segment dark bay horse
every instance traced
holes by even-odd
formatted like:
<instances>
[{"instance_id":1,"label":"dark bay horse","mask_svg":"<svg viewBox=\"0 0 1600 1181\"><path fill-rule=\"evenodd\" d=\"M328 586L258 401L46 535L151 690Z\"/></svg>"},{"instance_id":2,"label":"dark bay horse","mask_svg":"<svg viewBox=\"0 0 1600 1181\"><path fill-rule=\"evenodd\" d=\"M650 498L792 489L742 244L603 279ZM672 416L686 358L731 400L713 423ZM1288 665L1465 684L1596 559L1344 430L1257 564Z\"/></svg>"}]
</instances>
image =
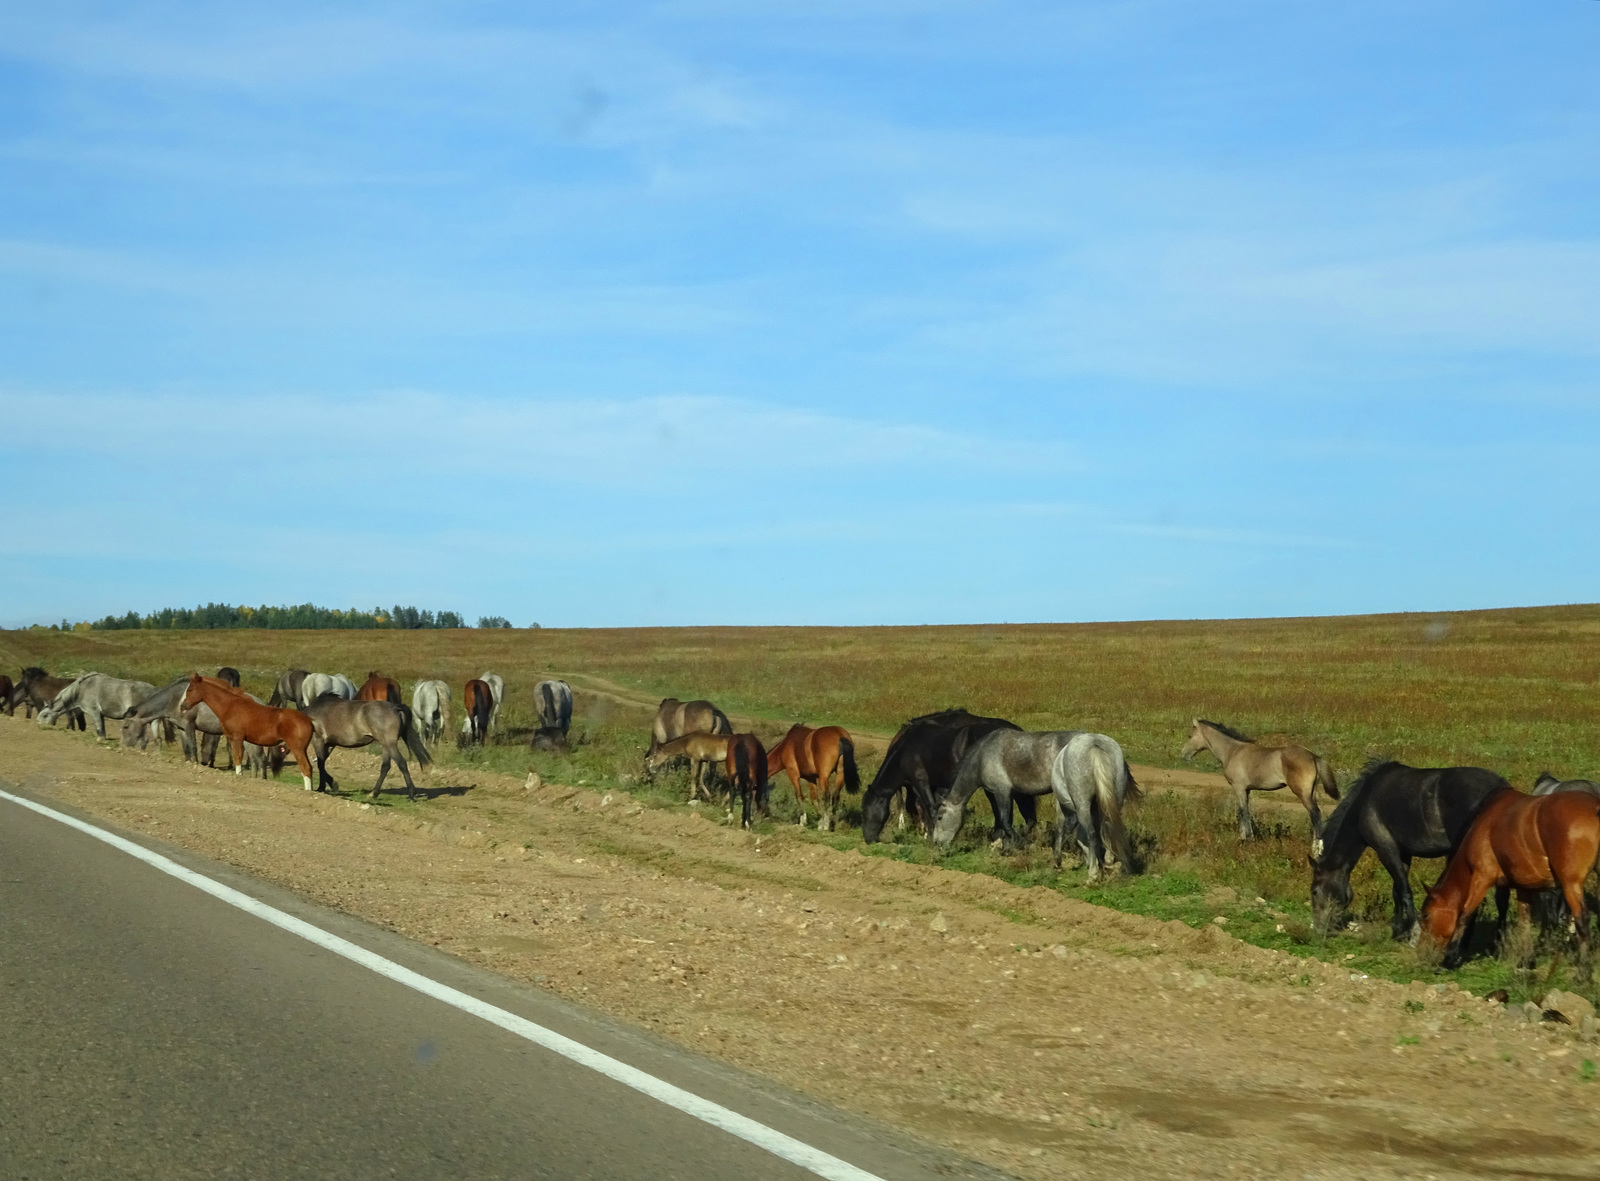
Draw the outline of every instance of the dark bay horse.
<instances>
[{"instance_id":1,"label":"dark bay horse","mask_svg":"<svg viewBox=\"0 0 1600 1181\"><path fill-rule=\"evenodd\" d=\"M490 685L482 679L473 679L466 682L463 698L466 714L467 739L469 744L483 745L486 741L495 704L494 696Z\"/></svg>"},{"instance_id":2,"label":"dark bay horse","mask_svg":"<svg viewBox=\"0 0 1600 1181\"><path fill-rule=\"evenodd\" d=\"M804 828L809 814L801 790L801 782L808 783L811 803L819 808L819 830L833 831L841 789L854 793L860 790L860 779L854 756L854 743L848 731L842 727L834 726L813 729L797 723L766 756L766 776L773 777L782 769L790 778L800 815L799 825ZM831 783L836 772L840 776L838 785Z\"/></svg>"},{"instance_id":3,"label":"dark bay horse","mask_svg":"<svg viewBox=\"0 0 1600 1181\"><path fill-rule=\"evenodd\" d=\"M377 798L392 762L398 765L407 787L408 798L415 799L416 791L404 753L407 749L422 767L432 761L417 729L412 711L404 704L378 700L346 701L330 694L318 699L304 710L315 726L311 744L318 772L317 790L337 789L337 782L327 773L326 762L329 750L336 747L359 748L378 741L383 751L382 763L371 796Z\"/></svg>"},{"instance_id":4,"label":"dark bay horse","mask_svg":"<svg viewBox=\"0 0 1600 1181\"><path fill-rule=\"evenodd\" d=\"M242 679L238 670L230 666L222 666L217 671L216 678L236 689L240 688Z\"/></svg>"},{"instance_id":5,"label":"dark bay horse","mask_svg":"<svg viewBox=\"0 0 1600 1181\"><path fill-rule=\"evenodd\" d=\"M1419 927L1409 876L1412 858L1449 856L1457 848L1484 802L1496 792L1511 787L1500 775L1475 767L1418 769L1397 762L1372 760L1349 787L1322 830L1322 854L1309 858L1312 871L1311 897L1314 923L1325 934L1343 925L1352 897L1350 873L1369 846L1392 878L1394 906L1392 929L1395 940L1412 939Z\"/></svg>"},{"instance_id":6,"label":"dark bay horse","mask_svg":"<svg viewBox=\"0 0 1600 1181\"><path fill-rule=\"evenodd\" d=\"M309 674L307 670L299 669L292 669L284 672L279 678L273 691L266 704L274 708L295 705L301 703L301 691L304 680Z\"/></svg>"},{"instance_id":7,"label":"dark bay horse","mask_svg":"<svg viewBox=\"0 0 1600 1181\"><path fill-rule=\"evenodd\" d=\"M868 844L879 841L895 796L904 791L905 809L925 834L932 832L936 803L947 794L961 760L971 744L996 729L1020 729L1008 720L974 715L963 709L952 709L911 719L895 734L873 781L863 797L863 838ZM1015 802L1029 832L1036 824L1036 805L1033 797L1017 797ZM998 817L999 804L991 794L990 802ZM998 824L991 837L999 835Z\"/></svg>"},{"instance_id":8,"label":"dark bay horse","mask_svg":"<svg viewBox=\"0 0 1600 1181\"><path fill-rule=\"evenodd\" d=\"M742 799L742 828L751 829L753 822L753 811L757 809L764 815L768 814L768 787L769 783L767 754L754 734L736 734L728 737L725 770L733 793L737 793Z\"/></svg>"},{"instance_id":9,"label":"dark bay horse","mask_svg":"<svg viewBox=\"0 0 1600 1181\"><path fill-rule=\"evenodd\" d=\"M0 710L10 716L14 716L15 705L13 698L16 686L8 675L0 674Z\"/></svg>"},{"instance_id":10,"label":"dark bay horse","mask_svg":"<svg viewBox=\"0 0 1600 1181\"><path fill-rule=\"evenodd\" d=\"M357 701L385 701L397 704L404 703L401 688L397 682L374 671L369 671L368 677L358 691L356 697Z\"/></svg>"},{"instance_id":11,"label":"dark bay horse","mask_svg":"<svg viewBox=\"0 0 1600 1181\"><path fill-rule=\"evenodd\" d=\"M1559 888L1573 919L1582 963L1587 963L1590 915L1585 905L1582 887L1600 852L1600 799L1581 790L1529 797L1507 786L1485 800L1437 883L1428 891L1423 911L1423 928L1444 950L1443 967L1454 969L1463 961L1462 947L1469 922L1491 889L1495 891L1503 921L1510 890L1516 890L1520 907L1527 908L1536 892Z\"/></svg>"},{"instance_id":12,"label":"dark bay horse","mask_svg":"<svg viewBox=\"0 0 1600 1181\"><path fill-rule=\"evenodd\" d=\"M23 669L16 690L25 709L25 717L31 718L36 710L43 711L64 690L72 684L75 678L51 677L43 668L31 666ZM72 709L66 712L69 729L87 730L87 722L82 710Z\"/></svg>"},{"instance_id":13,"label":"dark bay horse","mask_svg":"<svg viewBox=\"0 0 1600 1181\"><path fill-rule=\"evenodd\" d=\"M1256 838L1256 830L1249 808L1250 791L1272 791L1287 787L1309 813L1314 855L1321 827L1321 814L1316 798L1317 787L1323 788L1331 799L1339 800L1339 791L1333 771L1324 758L1299 745L1268 746L1259 743L1222 723L1196 718L1180 754L1186 761L1206 749L1217 758L1235 795L1240 840Z\"/></svg>"},{"instance_id":14,"label":"dark bay horse","mask_svg":"<svg viewBox=\"0 0 1600 1181\"><path fill-rule=\"evenodd\" d=\"M311 767L308 749L314 730L312 720L299 710L275 708L258 703L248 696L194 673L180 706L186 710L202 701L212 709L229 741L236 774L242 774L243 745L247 741L266 748L280 742L285 744L301 770L305 789L312 790Z\"/></svg>"}]
</instances>

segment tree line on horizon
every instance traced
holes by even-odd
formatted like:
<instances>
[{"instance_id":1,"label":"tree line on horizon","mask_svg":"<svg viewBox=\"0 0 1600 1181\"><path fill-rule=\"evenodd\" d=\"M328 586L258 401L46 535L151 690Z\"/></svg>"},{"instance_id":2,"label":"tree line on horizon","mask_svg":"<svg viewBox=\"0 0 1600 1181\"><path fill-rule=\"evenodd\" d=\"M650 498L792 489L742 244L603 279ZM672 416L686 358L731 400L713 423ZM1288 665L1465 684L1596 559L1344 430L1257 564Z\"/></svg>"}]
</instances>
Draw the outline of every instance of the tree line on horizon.
<instances>
[{"instance_id":1,"label":"tree line on horizon","mask_svg":"<svg viewBox=\"0 0 1600 1181\"><path fill-rule=\"evenodd\" d=\"M376 607L371 610L325 608L309 603L292 606L248 606L211 603L195 608L167 608L142 615L131 610L122 616L109 615L100 620L73 624L64 619L56 630L117 630L162 629L188 630L257 628L291 630L340 629L460 629L468 626L462 615L450 610L433 611L399 604L388 610ZM512 628L512 624L503 616L482 616L476 626L480 628Z\"/></svg>"}]
</instances>

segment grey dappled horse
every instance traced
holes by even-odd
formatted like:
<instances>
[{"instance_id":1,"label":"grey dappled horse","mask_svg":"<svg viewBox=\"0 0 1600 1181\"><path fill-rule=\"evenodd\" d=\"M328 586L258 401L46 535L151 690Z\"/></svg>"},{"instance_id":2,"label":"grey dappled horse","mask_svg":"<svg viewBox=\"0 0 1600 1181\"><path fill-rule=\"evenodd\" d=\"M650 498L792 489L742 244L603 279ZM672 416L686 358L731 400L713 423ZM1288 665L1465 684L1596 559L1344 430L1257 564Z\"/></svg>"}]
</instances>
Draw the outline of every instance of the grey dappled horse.
<instances>
[{"instance_id":1,"label":"grey dappled horse","mask_svg":"<svg viewBox=\"0 0 1600 1181\"><path fill-rule=\"evenodd\" d=\"M1011 848L1017 841L1010 821L1012 796L1053 794L1059 811L1054 847L1056 868L1060 867L1067 829L1072 828L1085 858L1089 881L1098 880L1108 847L1125 872L1134 872L1134 861L1122 814L1124 802L1139 795L1119 745L1108 736L1080 731L1027 732L1003 729L986 734L968 750L940 807L932 838L935 844L948 847L962 826L968 801L981 787L994 802L1002 843Z\"/></svg>"},{"instance_id":2,"label":"grey dappled horse","mask_svg":"<svg viewBox=\"0 0 1600 1181\"><path fill-rule=\"evenodd\" d=\"M531 746L537 750L554 750L564 748L569 730L573 705L573 695L569 684L563 680L543 680L536 685L534 695L539 714L539 726L531 741Z\"/></svg>"},{"instance_id":3,"label":"grey dappled horse","mask_svg":"<svg viewBox=\"0 0 1600 1181\"><path fill-rule=\"evenodd\" d=\"M82 675L59 692L39 713L38 722L43 725L51 725L58 717L73 710L80 710L85 719L92 722L97 738L106 738L105 718L122 719L133 713L139 704L155 692L155 687L147 682L115 678L103 673L91 672Z\"/></svg>"},{"instance_id":4,"label":"grey dappled horse","mask_svg":"<svg viewBox=\"0 0 1600 1181\"><path fill-rule=\"evenodd\" d=\"M425 742L438 742L447 727L451 697L449 685L443 680L426 680L418 682L413 691L412 708L415 722Z\"/></svg>"},{"instance_id":5,"label":"grey dappled horse","mask_svg":"<svg viewBox=\"0 0 1600 1181\"><path fill-rule=\"evenodd\" d=\"M160 744L163 726L170 724L178 728L185 759L212 766L220 740L224 735L220 722L213 711L203 701L185 711L181 704L190 680L185 674L142 701L135 711L123 720L122 745L144 749L152 737ZM269 750L247 741L244 745L246 762L254 774L267 778L276 773L283 763L283 751L280 745Z\"/></svg>"},{"instance_id":6,"label":"grey dappled horse","mask_svg":"<svg viewBox=\"0 0 1600 1181\"><path fill-rule=\"evenodd\" d=\"M330 692L347 701L355 699L358 691L353 682L342 674L307 673L301 682L299 703L302 708L307 707L324 695Z\"/></svg>"},{"instance_id":7,"label":"grey dappled horse","mask_svg":"<svg viewBox=\"0 0 1600 1181\"><path fill-rule=\"evenodd\" d=\"M266 704L275 708L292 707L301 703L301 690L304 680L309 674L306 670L290 669L280 675L273 692Z\"/></svg>"},{"instance_id":8,"label":"grey dappled horse","mask_svg":"<svg viewBox=\"0 0 1600 1181\"><path fill-rule=\"evenodd\" d=\"M415 799L416 791L402 747L410 751L422 767L433 761L417 731L411 709L403 704L384 701L358 701L324 698L313 702L305 711L314 726L310 750L318 771L317 791L337 789L337 782L325 771L328 751L333 747L356 748L378 741L383 750L383 757L376 783L370 793L376 799L392 762L397 763L407 786L408 798Z\"/></svg>"}]
</instances>

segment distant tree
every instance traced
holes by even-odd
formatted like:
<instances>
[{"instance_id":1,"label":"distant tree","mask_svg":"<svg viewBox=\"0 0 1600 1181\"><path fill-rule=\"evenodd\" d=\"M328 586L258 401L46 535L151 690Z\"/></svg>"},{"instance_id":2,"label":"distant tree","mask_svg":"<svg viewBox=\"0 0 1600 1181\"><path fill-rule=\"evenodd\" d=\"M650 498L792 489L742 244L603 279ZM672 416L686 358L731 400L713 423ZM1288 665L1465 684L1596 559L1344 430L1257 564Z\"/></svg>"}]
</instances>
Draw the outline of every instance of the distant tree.
<instances>
[{"instance_id":1,"label":"distant tree","mask_svg":"<svg viewBox=\"0 0 1600 1181\"><path fill-rule=\"evenodd\" d=\"M437 614L435 627L461 629L467 626L465 620L459 613L451 611L441 611Z\"/></svg>"},{"instance_id":2,"label":"distant tree","mask_svg":"<svg viewBox=\"0 0 1600 1181\"><path fill-rule=\"evenodd\" d=\"M485 616L478 619L477 627L481 629L508 629L513 626L507 618L499 616Z\"/></svg>"},{"instance_id":3,"label":"distant tree","mask_svg":"<svg viewBox=\"0 0 1600 1181\"><path fill-rule=\"evenodd\" d=\"M109 615L100 621L80 625L99 630L150 629L351 629L461 627L465 624L458 613L445 611L436 613L412 607L394 607L391 612L375 607L371 611L331 609L308 603L294 606L254 607L210 603L196 608L165 608L143 616L133 610L120 617ZM73 625L64 619L58 630L71 630Z\"/></svg>"}]
</instances>

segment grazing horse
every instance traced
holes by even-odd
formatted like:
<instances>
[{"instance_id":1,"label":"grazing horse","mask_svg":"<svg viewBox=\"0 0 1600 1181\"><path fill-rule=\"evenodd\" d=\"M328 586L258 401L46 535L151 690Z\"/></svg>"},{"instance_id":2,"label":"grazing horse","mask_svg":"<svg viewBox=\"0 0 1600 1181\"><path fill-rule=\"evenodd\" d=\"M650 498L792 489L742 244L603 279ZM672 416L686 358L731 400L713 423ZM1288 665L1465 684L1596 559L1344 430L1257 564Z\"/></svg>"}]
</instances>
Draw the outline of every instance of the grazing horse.
<instances>
[{"instance_id":1,"label":"grazing horse","mask_svg":"<svg viewBox=\"0 0 1600 1181\"><path fill-rule=\"evenodd\" d=\"M13 698L16 687L8 675L0 674L0 710L10 716L14 716L15 705Z\"/></svg>"},{"instance_id":2,"label":"grazing horse","mask_svg":"<svg viewBox=\"0 0 1600 1181\"><path fill-rule=\"evenodd\" d=\"M1511 785L1494 772L1474 767L1420 769L1393 762L1372 760L1361 772L1322 828L1322 852L1309 858L1312 871L1311 896L1314 925L1325 934L1342 925L1352 898L1351 871L1370 846L1393 882L1394 913L1391 930L1396 941L1414 938L1419 928L1409 876L1412 859L1448 856L1455 851L1481 806L1492 794Z\"/></svg>"},{"instance_id":3,"label":"grazing horse","mask_svg":"<svg viewBox=\"0 0 1600 1181\"><path fill-rule=\"evenodd\" d=\"M800 787L802 780L809 784L811 803L818 806L820 830L833 831L841 789L854 793L860 791L860 780L854 756L854 742L846 729L836 726L813 729L797 723L767 755L766 774L772 778L782 769L790 778L800 815L799 826L805 828L809 813ZM836 772L841 776L838 786L830 783Z\"/></svg>"},{"instance_id":4,"label":"grazing horse","mask_svg":"<svg viewBox=\"0 0 1600 1181\"><path fill-rule=\"evenodd\" d=\"M758 809L764 815L768 815L768 757L759 740L752 734L730 735L726 741L725 771L732 787L730 791L739 793L742 801L741 828L750 829L753 824L753 809Z\"/></svg>"},{"instance_id":5,"label":"grazing horse","mask_svg":"<svg viewBox=\"0 0 1600 1181\"><path fill-rule=\"evenodd\" d=\"M1444 948L1443 966L1454 969L1463 961L1462 948L1469 921L1492 888L1503 918L1510 891L1516 889L1520 908L1527 908L1534 892L1559 888L1573 918L1581 963L1586 963L1589 944L1589 916L1581 887L1600 854L1600 800L1586 792L1561 792L1544 796L1526 796L1507 785L1484 801L1437 883L1427 893L1421 922L1429 937Z\"/></svg>"},{"instance_id":6,"label":"grazing horse","mask_svg":"<svg viewBox=\"0 0 1600 1181\"><path fill-rule=\"evenodd\" d=\"M993 792L1004 845L1014 847L1018 842L1010 824L1010 798L1014 795L1054 795L1059 813L1054 845L1055 867L1060 868L1066 834L1072 828L1084 855L1091 883L1099 878L1107 849L1115 856L1123 872L1134 871L1134 859L1122 815L1124 803L1140 795L1119 745L1108 736L1080 731L1025 732L1001 728L976 741L962 759L950 789L941 802L933 837L934 844L948 847L964 823L967 800L981 787Z\"/></svg>"},{"instance_id":7,"label":"grazing horse","mask_svg":"<svg viewBox=\"0 0 1600 1181\"><path fill-rule=\"evenodd\" d=\"M535 687L534 694L539 714L539 726L529 742L533 750L566 750L573 705L573 695L570 685L563 680L546 679L539 682Z\"/></svg>"},{"instance_id":8,"label":"grazing horse","mask_svg":"<svg viewBox=\"0 0 1600 1181\"><path fill-rule=\"evenodd\" d=\"M386 701L398 704L403 702L402 690L397 682L374 671L370 671L367 679L356 694L356 701Z\"/></svg>"},{"instance_id":9,"label":"grazing horse","mask_svg":"<svg viewBox=\"0 0 1600 1181\"><path fill-rule=\"evenodd\" d=\"M75 679L39 712L38 720L40 725L51 725L61 714L76 711L92 722L97 738L106 739L105 718L122 719L133 713L141 702L155 692L155 687L147 682L114 678L102 673L92 672Z\"/></svg>"},{"instance_id":10,"label":"grazing horse","mask_svg":"<svg viewBox=\"0 0 1600 1181\"><path fill-rule=\"evenodd\" d=\"M1542 931L1553 931L1565 925L1571 917L1559 892L1552 890L1538 893L1532 903L1533 919ZM1531 795L1542 796L1569 791L1584 792L1600 798L1600 785L1587 779L1560 780L1547 771L1542 773L1535 782Z\"/></svg>"},{"instance_id":11,"label":"grazing horse","mask_svg":"<svg viewBox=\"0 0 1600 1181\"><path fill-rule=\"evenodd\" d=\"M304 711L315 726L311 744L318 772L317 791L337 790L337 782L326 772L326 758L331 747L359 748L376 741L383 747L383 760L370 797L376 800L392 762L397 763L407 787L408 798L415 799L416 791L402 747L410 752L422 767L433 761L417 732L412 711L403 704L379 700L347 701L327 696L313 703Z\"/></svg>"},{"instance_id":12,"label":"grazing horse","mask_svg":"<svg viewBox=\"0 0 1600 1181\"><path fill-rule=\"evenodd\" d=\"M327 693L333 693L345 700L355 700L357 689L349 678L341 674L309 673L302 679L298 703L303 709Z\"/></svg>"},{"instance_id":13,"label":"grazing horse","mask_svg":"<svg viewBox=\"0 0 1600 1181\"><path fill-rule=\"evenodd\" d=\"M292 669L284 672L277 681L274 691L266 704L274 708L294 705L302 702L301 691L305 679L309 674L306 670Z\"/></svg>"},{"instance_id":14,"label":"grazing horse","mask_svg":"<svg viewBox=\"0 0 1600 1181\"><path fill-rule=\"evenodd\" d=\"M43 668L31 666L23 669L16 693L25 709L25 717L32 718L36 710L43 711L57 695L73 683L74 678L51 677ZM86 730L87 726L83 713L75 708L67 711L68 729Z\"/></svg>"},{"instance_id":15,"label":"grazing horse","mask_svg":"<svg viewBox=\"0 0 1600 1181\"><path fill-rule=\"evenodd\" d=\"M488 726L492 729L497 725L499 713L504 695L504 682L501 677L491 672L486 671L478 678L488 685L491 691L493 702L488 721Z\"/></svg>"},{"instance_id":16,"label":"grazing horse","mask_svg":"<svg viewBox=\"0 0 1600 1181\"><path fill-rule=\"evenodd\" d=\"M1186 761L1208 749L1223 766L1223 772L1235 794L1240 840L1254 840L1257 834L1249 806L1250 791L1275 791L1287 786L1309 813L1314 854L1318 851L1321 817L1315 790L1321 786L1334 801L1340 798L1335 775L1324 758L1299 745L1265 746L1221 723L1193 718L1191 732L1180 753Z\"/></svg>"},{"instance_id":17,"label":"grazing horse","mask_svg":"<svg viewBox=\"0 0 1600 1181\"><path fill-rule=\"evenodd\" d=\"M463 722L463 728L467 744L483 745L487 739L494 703L491 686L482 679L472 679L465 684L463 699L466 715Z\"/></svg>"},{"instance_id":18,"label":"grazing horse","mask_svg":"<svg viewBox=\"0 0 1600 1181\"><path fill-rule=\"evenodd\" d=\"M689 760L691 767L691 785L689 798L692 803L702 791L708 801L713 798L708 785L704 781L704 772L708 767L727 764L732 735L698 731L661 743L653 743L645 759L646 772L653 773L680 758Z\"/></svg>"},{"instance_id":19,"label":"grazing horse","mask_svg":"<svg viewBox=\"0 0 1600 1181\"><path fill-rule=\"evenodd\" d=\"M451 697L449 685L441 680L426 680L418 683L413 690L412 710L425 742L437 742L446 730Z\"/></svg>"},{"instance_id":20,"label":"grazing horse","mask_svg":"<svg viewBox=\"0 0 1600 1181\"><path fill-rule=\"evenodd\" d=\"M666 698L660 704L653 724L651 748L691 733L698 732L727 735L732 733L732 727L726 715L709 701L701 700L683 702L675 698Z\"/></svg>"},{"instance_id":21,"label":"grazing horse","mask_svg":"<svg viewBox=\"0 0 1600 1181\"><path fill-rule=\"evenodd\" d=\"M899 826L903 827L908 812L924 835L931 835L936 804L948 791L960 762L970 744L996 729L1020 729L1008 720L977 716L963 709L952 709L918 717L904 723L891 741L876 775L863 798L863 837L867 844L878 842L894 799L903 792ZM1013 797L1029 832L1036 824L1036 803L1032 797ZM992 793L986 793L997 817L999 805ZM991 840L1000 835L998 824L991 833Z\"/></svg>"},{"instance_id":22,"label":"grazing horse","mask_svg":"<svg viewBox=\"0 0 1600 1181\"><path fill-rule=\"evenodd\" d=\"M192 674L180 707L186 710L202 702L212 709L229 741L236 774L242 774L243 744L247 741L265 747L281 742L285 744L301 770L305 790L312 790L311 769L308 750L314 731L312 720L299 710L272 708L258 703L246 695L204 678L199 674Z\"/></svg>"}]
</instances>

